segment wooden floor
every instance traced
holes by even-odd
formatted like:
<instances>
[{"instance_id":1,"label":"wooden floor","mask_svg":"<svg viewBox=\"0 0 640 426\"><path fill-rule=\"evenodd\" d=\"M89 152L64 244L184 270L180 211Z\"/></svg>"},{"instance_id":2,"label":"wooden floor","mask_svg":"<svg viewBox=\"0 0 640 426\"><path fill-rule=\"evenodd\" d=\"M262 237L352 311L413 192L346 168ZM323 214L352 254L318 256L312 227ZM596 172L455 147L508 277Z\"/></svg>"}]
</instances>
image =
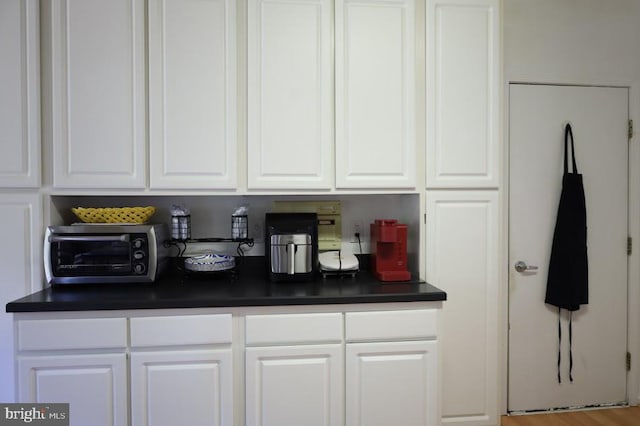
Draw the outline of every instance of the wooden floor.
<instances>
[{"instance_id":1,"label":"wooden floor","mask_svg":"<svg viewBox=\"0 0 640 426\"><path fill-rule=\"evenodd\" d=\"M626 407L622 408L601 409L582 411L566 412L547 414L540 414L509 416L503 416L501 420L501 426L640 426L640 407Z\"/></svg>"}]
</instances>

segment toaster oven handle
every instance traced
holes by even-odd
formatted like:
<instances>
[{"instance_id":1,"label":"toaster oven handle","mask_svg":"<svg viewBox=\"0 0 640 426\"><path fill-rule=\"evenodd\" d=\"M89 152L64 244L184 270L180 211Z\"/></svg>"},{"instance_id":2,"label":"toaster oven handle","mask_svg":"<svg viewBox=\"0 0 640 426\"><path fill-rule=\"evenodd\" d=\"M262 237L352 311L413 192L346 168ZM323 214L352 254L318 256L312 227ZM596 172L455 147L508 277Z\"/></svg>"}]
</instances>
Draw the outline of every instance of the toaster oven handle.
<instances>
[{"instance_id":1,"label":"toaster oven handle","mask_svg":"<svg viewBox=\"0 0 640 426\"><path fill-rule=\"evenodd\" d=\"M49 236L49 242L93 242L97 241L104 242L112 241L115 242L117 241L128 242L130 239L128 234L123 234L121 235L115 235L111 236L107 235L99 236L85 236L63 235L53 235Z\"/></svg>"}]
</instances>

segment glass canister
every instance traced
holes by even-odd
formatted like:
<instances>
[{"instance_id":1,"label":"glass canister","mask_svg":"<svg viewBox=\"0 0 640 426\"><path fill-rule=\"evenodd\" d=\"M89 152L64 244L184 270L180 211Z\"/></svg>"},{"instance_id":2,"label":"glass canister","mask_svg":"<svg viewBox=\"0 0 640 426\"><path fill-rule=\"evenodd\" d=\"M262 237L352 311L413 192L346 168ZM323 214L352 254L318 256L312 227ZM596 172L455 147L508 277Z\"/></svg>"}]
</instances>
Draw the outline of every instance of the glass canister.
<instances>
[{"instance_id":1,"label":"glass canister","mask_svg":"<svg viewBox=\"0 0 640 426\"><path fill-rule=\"evenodd\" d=\"M172 238L178 240L187 240L191 238L191 215L172 215L171 234Z\"/></svg>"},{"instance_id":2,"label":"glass canister","mask_svg":"<svg viewBox=\"0 0 640 426\"><path fill-rule=\"evenodd\" d=\"M248 215L232 215L231 220L231 235L233 239L248 239Z\"/></svg>"}]
</instances>

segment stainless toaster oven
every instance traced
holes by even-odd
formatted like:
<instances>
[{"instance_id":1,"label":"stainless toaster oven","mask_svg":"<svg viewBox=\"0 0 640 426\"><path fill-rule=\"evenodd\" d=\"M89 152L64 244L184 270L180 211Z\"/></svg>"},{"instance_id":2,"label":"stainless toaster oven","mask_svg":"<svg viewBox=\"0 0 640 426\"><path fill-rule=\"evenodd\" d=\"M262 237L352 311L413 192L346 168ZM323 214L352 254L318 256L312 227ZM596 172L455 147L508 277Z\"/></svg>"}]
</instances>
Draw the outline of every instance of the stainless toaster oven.
<instances>
[{"instance_id":1,"label":"stainless toaster oven","mask_svg":"<svg viewBox=\"0 0 640 426\"><path fill-rule=\"evenodd\" d=\"M166 264L167 258L167 250L164 246L164 242L167 237L166 225L91 224L76 224L69 226L49 226L46 231L44 242L44 264L46 279L51 284L119 283L139 283L155 281Z\"/></svg>"}]
</instances>

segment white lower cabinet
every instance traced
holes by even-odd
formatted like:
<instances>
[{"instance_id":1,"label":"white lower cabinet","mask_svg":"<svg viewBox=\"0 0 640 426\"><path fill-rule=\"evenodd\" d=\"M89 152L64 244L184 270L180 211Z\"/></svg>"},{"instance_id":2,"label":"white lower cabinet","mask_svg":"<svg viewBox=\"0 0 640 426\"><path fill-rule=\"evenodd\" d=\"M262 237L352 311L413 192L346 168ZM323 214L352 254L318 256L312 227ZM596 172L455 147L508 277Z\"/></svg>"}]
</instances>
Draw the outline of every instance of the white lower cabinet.
<instances>
[{"instance_id":1,"label":"white lower cabinet","mask_svg":"<svg viewBox=\"0 0 640 426\"><path fill-rule=\"evenodd\" d=\"M232 338L232 314L215 314L211 315L186 315L130 318L131 371L131 400L132 426L170 426L179 425L202 426L224 426L233 424L233 369L231 344Z\"/></svg>"},{"instance_id":2,"label":"white lower cabinet","mask_svg":"<svg viewBox=\"0 0 640 426\"><path fill-rule=\"evenodd\" d=\"M346 345L346 426L383 426L395 424L406 426L423 426L439 424L439 411L437 407L437 341L412 341L402 342L351 343Z\"/></svg>"},{"instance_id":3,"label":"white lower cabinet","mask_svg":"<svg viewBox=\"0 0 640 426\"><path fill-rule=\"evenodd\" d=\"M442 376L442 410L443 422L451 426L479 426L499 424L499 344L498 327L500 314L499 297L500 271L503 266L498 254L500 227L499 192L492 190L431 190L427 192L426 217L426 231L428 235L426 251L426 281L435 283L447 293L448 299L442 311L442 351L446 354L440 367Z\"/></svg>"},{"instance_id":4,"label":"white lower cabinet","mask_svg":"<svg viewBox=\"0 0 640 426\"><path fill-rule=\"evenodd\" d=\"M0 246L0 269L2 273L0 277L0 301L3 307L11 301L24 296L41 288L42 284L42 245L34 242L41 241L42 223L42 204L40 195L36 193L17 193L9 191L0 191L0 223L4 224L2 231L2 237L7 243ZM15 391L12 385L16 374L13 358L15 352L14 343L14 330L11 316L3 310L0 314L0 378L0 401L7 402L13 402L16 397Z\"/></svg>"},{"instance_id":5,"label":"white lower cabinet","mask_svg":"<svg viewBox=\"0 0 640 426\"><path fill-rule=\"evenodd\" d=\"M232 380L232 354L230 348L221 350L173 350L165 351L131 352L131 409L133 426L145 426L200 425L221 426L233 424Z\"/></svg>"},{"instance_id":6,"label":"white lower cabinet","mask_svg":"<svg viewBox=\"0 0 640 426\"><path fill-rule=\"evenodd\" d=\"M345 313L346 365L346 426L380 426L394 424L406 426L434 426L440 424L440 408L438 370L438 309L417 309L412 310Z\"/></svg>"},{"instance_id":7,"label":"white lower cabinet","mask_svg":"<svg viewBox=\"0 0 640 426\"><path fill-rule=\"evenodd\" d=\"M253 308L218 308L165 310L156 313L152 310L119 311L114 318L105 312L15 313L18 402L69 403L71 426L246 426L371 426L396 424L406 426L435 426L440 424L438 331L441 302L417 302L409 309L406 304L357 304L334 307L308 307L321 312L306 312L300 307L285 307Z\"/></svg>"},{"instance_id":8,"label":"white lower cabinet","mask_svg":"<svg viewBox=\"0 0 640 426\"><path fill-rule=\"evenodd\" d=\"M17 390L18 402L56 403L69 403L70 426L126 426L128 422L126 331L126 319L120 318L58 319L53 317L38 319L17 321Z\"/></svg>"},{"instance_id":9,"label":"white lower cabinet","mask_svg":"<svg viewBox=\"0 0 640 426\"><path fill-rule=\"evenodd\" d=\"M252 426L337 426L342 424L343 391L342 393L343 361L341 344L311 345L272 347L246 348L246 426Z\"/></svg>"},{"instance_id":10,"label":"white lower cabinet","mask_svg":"<svg viewBox=\"0 0 640 426\"><path fill-rule=\"evenodd\" d=\"M246 384L246 426L339 426L343 424L344 401L343 392L343 313L332 312L328 313L305 313L262 315L247 315L246 322L245 380Z\"/></svg>"},{"instance_id":11,"label":"white lower cabinet","mask_svg":"<svg viewBox=\"0 0 640 426\"><path fill-rule=\"evenodd\" d=\"M127 426L127 378L126 355L123 350L122 353L31 356L19 357L18 364L20 386L19 402L52 403L70 403L70 426Z\"/></svg>"},{"instance_id":12,"label":"white lower cabinet","mask_svg":"<svg viewBox=\"0 0 640 426\"><path fill-rule=\"evenodd\" d=\"M251 316L247 318L246 341L247 346L262 344L271 346L247 347L246 352L246 426L293 425L326 425L369 426L399 424L406 426L434 426L440 423L437 338L438 311L434 309L416 309L412 310L385 310L369 312L356 312Z\"/></svg>"}]
</instances>

